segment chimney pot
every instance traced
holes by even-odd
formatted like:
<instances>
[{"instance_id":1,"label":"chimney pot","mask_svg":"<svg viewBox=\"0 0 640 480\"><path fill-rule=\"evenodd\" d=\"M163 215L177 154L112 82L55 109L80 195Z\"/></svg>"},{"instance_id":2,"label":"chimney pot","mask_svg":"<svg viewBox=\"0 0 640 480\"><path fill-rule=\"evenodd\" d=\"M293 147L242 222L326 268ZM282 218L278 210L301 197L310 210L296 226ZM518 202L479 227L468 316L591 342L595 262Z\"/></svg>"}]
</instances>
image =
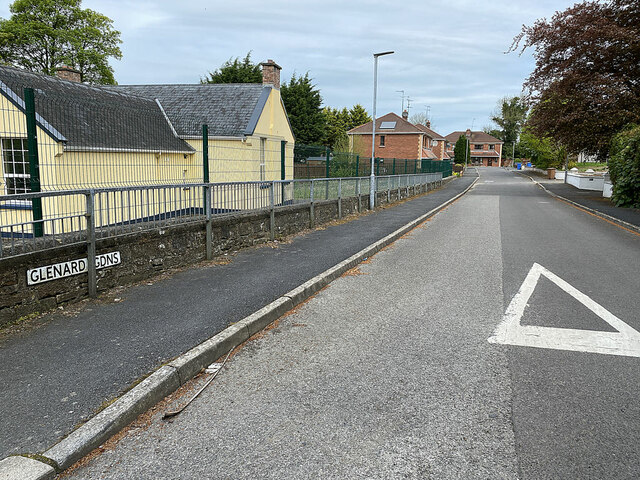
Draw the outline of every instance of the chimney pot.
<instances>
[{"instance_id":1,"label":"chimney pot","mask_svg":"<svg viewBox=\"0 0 640 480\"><path fill-rule=\"evenodd\" d=\"M266 62L261 63L262 69L263 85L272 85L275 89L280 89L280 73L281 67L277 64L271 59Z\"/></svg>"},{"instance_id":2,"label":"chimney pot","mask_svg":"<svg viewBox=\"0 0 640 480\"><path fill-rule=\"evenodd\" d=\"M65 65L62 65L56 69L56 73L58 78L74 82L81 83L82 81L82 76L81 72Z\"/></svg>"},{"instance_id":3,"label":"chimney pot","mask_svg":"<svg viewBox=\"0 0 640 480\"><path fill-rule=\"evenodd\" d=\"M404 120L408 120L408 111L406 110L405 109L402 113L402 117Z\"/></svg>"},{"instance_id":4,"label":"chimney pot","mask_svg":"<svg viewBox=\"0 0 640 480\"><path fill-rule=\"evenodd\" d=\"M429 128L431 127L431 123L430 120L427 120L426 123L426 127Z\"/></svg>"}]
</instances>

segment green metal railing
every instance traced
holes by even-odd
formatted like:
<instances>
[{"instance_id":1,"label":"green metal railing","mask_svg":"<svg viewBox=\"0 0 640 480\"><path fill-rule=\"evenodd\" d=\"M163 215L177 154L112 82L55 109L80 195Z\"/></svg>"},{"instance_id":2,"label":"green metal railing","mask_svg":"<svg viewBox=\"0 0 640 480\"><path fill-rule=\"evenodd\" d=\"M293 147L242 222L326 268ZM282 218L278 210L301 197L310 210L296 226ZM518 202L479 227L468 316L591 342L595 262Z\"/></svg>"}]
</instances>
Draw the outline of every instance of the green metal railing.
<instances>
[{"instance_id":1,"label":"green metal railing","mask_svg":"<svg viewBox=\"0 0 640 480\"><path fill-rule=\"evenodd\" d=\"M371 158L358 155L354 153L333 151L323 146L296 145L294 151L294 175L295 179L350 177L362 177L371 175ZM452 175L452 162L448 160L443 161L423 159L381 158L375 158L374 171L375 175L402 175L426 173L442 173L443 179Z\"/></svg>"}]
</instances>

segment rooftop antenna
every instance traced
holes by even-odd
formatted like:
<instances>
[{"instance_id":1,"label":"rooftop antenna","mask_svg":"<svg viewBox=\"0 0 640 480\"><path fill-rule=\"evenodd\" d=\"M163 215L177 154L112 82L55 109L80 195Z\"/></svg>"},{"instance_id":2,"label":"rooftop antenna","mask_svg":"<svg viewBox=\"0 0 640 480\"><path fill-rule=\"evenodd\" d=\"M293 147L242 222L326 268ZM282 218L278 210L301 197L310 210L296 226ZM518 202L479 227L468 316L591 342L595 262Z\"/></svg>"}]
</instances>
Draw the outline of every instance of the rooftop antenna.
<instances>
[{"instance_id":1,"label":"rooftop antenna","mask_svg":"<svg viewBox=\"0 0 640 480\"><path fill-rule=\"evenodd\" d=\"M407 107L406 109L408 113L411 107L411 100L409 96L405 97L407 98Z\"/></svg>"},{"instance_id":2,"label":"rooftop antenna","mask_svg":"<svg viewBox=\"0 0 640 480\"><path fill-rule=\"evenodd\" d=\"M431 107L432 106L428 105L427 106L426 114L427 120L430 120L430 113Z\"/></svg>"},{"instance_id":3,"label":"rooftop antenna","mask_svg":"<svg viewBox=\"0 0 640 480\"><path fill-rule=\"evenodd\" d=\"M475 121L475 116L472 121L471 127L471 131L473 131L473 129Z\"/></svg>"},{"instance_id":4,"label":"rooftop antenna","mask_svg":"<svg viewBox=\"0 0 640 480\"><path fill-rule=\"evenodd\" d=\"M395 92L403 94L401 95L402 101L402 107L401 112L405 111L404 110L405 90L398 90Z\"/></svg>"}]
</instances>

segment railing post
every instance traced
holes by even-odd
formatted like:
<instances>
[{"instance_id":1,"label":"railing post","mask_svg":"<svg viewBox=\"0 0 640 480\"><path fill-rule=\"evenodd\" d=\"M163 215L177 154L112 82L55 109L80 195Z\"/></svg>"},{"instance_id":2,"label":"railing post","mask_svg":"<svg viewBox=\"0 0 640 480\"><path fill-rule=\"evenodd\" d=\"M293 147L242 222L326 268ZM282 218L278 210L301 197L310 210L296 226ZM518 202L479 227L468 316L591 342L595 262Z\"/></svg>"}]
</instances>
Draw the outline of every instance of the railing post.
<instances>
[{"instance_id":1,"label":"railing post","mask_svg":"<svg viewBox=\"0 0 640 480\"><path fill-rule=\"evenodd\" d=\"M208 183L204 188L204 204L206 219L206 235L205 239L206 249L206 259L211 261L213 257L212 242L212 219L211 190L212 186Z\"/></svg>"},{"instance_id":2,"label":"railing post","mask_svg":"<svg viewBox=\"0 0 640 480\"><path fill-rule=\"evenodd\" d=\"M285 204L285 185L284 181L286 178L286 146L287 142L283 140L281 142L281 181L282 179L281 188L281 195L280 204L283 205Z\"/></svg>"},{"instance_id":3,"label":"railing post","mask_svg":"<svg viewBox=\"0 0 640 480\"><path fill-rule=\"evenodd\" d=\"M271 241L275 241L275 208L274 195L275 183L273 180L270 185L269 191L270 213L270 237Z\"/></svg>"},{"instance_id":4,"label":"railing post","mask_svg":"<svg viewBox=\"0 0 640 480\"><path fill-rule=\"evenodd\" d=\"M391 203L390 202L390 192L391 188L390 185L390 181L391 177L387 176L386 178L387 184L387 204Z\"/></svg>"},{"instance_id":5,"label":"railing post","mask_svg":"<svg viewBox=\"0 0 640 480\"><path fill-rule=\"evenodd\" d=\"M97 285L96 262L96 244L95 221L95 192L91 188L89 192L86 196L86 210L85 214L87 233L87 268L88 278L87 282L88 288L88 295L93 298L97 296Z\"/></svg>"},{"instance_id":6,"label":"railing post","mask_svg":"<svg viewBox=\"0 0 640 480\"><path fill-rule=\"evenodd\" d=\"M32 193L36 193L41 192L41 188L37 136L36 117L34 92L33 88L25 88L24 92L27 133L27 141L30 181L30 189ZM32 198L33 232L34 237L42 237L44 233L43 223L42 198Z\"/></svg>"},{"instance_id":7,"label":"railing post","mask_svg":"<svg viewBox=\"0 0 640 480\"><path fill-rule=\"evenodd\" d=\"M328 179L330 175L330 153L331 151L329 147L326 147L326 169L325 176L326 180L325 195L325 199L328 200L329 198L329 181Z\"/></svg>"},{"instance_id":8,"label":"railing post","mask_svg":"<svg viewBox=\"0 0 640 480\"><path fill-rule=\"evenodd\" d=\"M341 219L342 217L342 178L339 178L338 181L338 218Z\"/></svg>"},{"instance_id":9,"label":"railing post","mask_svg":"<svg viewBox=\"0 0 640 480\"><path fill-rule=\"evenodd\" d=\"M310 191L310 228L313 228L315 224L314 211L314 181L312 178L311 182Z\"/></svg>"},{"instance_id":10,"label":"railing post","mask_svg":"<svg viewBox=\"0 0 640 480\"><path fill-rule=\"evenodd\" d=\"M206 247L206 260L212 260L211 240L211 228L210 199L209 190L206 185L203 190L203 206L206 222L206 235L205 239ZM210 181L209 166L208 135L208 124L202 124L202 148L203 170L203 182L207 185Z\"/></svg>"},{"instance_id":11,"label":"railing post","mask_svg":"<svg viewBox=\"0 0 640 480\"><path fill-rule=\"evenodd\" d=\"M360 214L362 210L361 203L361 177L357 177L356 186L356 192L358 204L357 207Z\"/></svg>"}]
</instances>

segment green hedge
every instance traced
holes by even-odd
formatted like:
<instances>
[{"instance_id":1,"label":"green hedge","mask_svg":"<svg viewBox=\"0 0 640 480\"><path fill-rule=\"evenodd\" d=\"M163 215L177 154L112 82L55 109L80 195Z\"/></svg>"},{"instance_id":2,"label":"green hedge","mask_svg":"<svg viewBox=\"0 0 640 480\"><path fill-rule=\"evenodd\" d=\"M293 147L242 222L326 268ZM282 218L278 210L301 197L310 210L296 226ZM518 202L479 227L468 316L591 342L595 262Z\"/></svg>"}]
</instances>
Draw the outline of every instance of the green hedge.
<instances>
[{"instance_id":1,"label":"green hedge","mask_svg":"<svg viewBox=\"0 0 640 480\"><path fill-rule=\"evenodd\" d=\"M622 206L636 208L640 208L640 126L633 125L616 136L613 140L610 154L609 167L609 171L613 187L612 201L617 206Z\"/></svg>"}]
</instances>

